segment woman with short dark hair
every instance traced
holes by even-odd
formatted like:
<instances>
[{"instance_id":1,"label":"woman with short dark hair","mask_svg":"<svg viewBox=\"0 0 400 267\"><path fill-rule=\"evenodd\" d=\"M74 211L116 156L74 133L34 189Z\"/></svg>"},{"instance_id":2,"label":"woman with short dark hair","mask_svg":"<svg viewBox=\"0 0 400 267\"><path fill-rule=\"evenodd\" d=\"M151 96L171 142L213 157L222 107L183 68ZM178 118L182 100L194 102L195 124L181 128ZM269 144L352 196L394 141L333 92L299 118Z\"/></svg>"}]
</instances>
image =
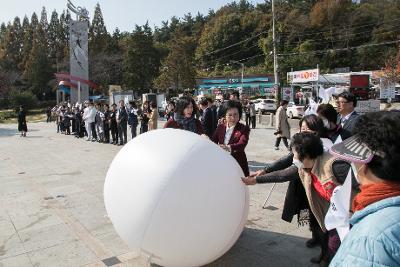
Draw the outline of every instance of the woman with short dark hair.
<instances>
[{"instance_id":1,"label":"woman with short dark hair","mask_svg":"<svg viewBox=\"0 0 400 267\"><path fill-rule=\"evenodd\" d=\"M194 117L197 112L197 107L195 102L192 98L187 96L184 96L179 98L176 104L175 114L170 118L164 126L164 128L173 128L186 130L200 135L204 134L204 129L199 120Z\"/></svg>"},{"instance_id":2,"label":"woman with short dark hair","mask_svg":"<svg viewBox=\"0 0 400 267\"><path fill-rule=\"evenodd\" d=\"M225 118L225 123L218 125L218 126L211 139L211 140L230 153L236 160L242 169L245 176L249 176L249 169L247 159L245 152L245 148L247 145L249 138L250 128L247 126L239 122L242 114L242 105L237 101L233 100L229 100L224 104Z\"/></svg>"}]
</instances>

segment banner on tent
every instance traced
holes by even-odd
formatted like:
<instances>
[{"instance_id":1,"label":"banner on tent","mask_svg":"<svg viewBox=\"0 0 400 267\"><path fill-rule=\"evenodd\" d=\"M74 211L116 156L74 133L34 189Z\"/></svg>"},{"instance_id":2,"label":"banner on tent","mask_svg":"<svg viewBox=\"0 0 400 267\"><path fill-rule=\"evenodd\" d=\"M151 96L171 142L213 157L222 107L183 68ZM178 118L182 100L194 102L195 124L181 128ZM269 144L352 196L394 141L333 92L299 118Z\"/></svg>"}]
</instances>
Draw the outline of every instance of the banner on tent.
<instances>
[{"instance_id":1,"label":"banner on tent","mask_svg":"<svg viewBox=\"0 0 400 267\"><path fill-rule=\"evenodd\" d=\"M289 72L287 74L287 79L288 83L299 83L314 82L318 81L319 77L319 70L318 68L316 69L312 69L299 71Z\"/></svg>"}]
</instances>

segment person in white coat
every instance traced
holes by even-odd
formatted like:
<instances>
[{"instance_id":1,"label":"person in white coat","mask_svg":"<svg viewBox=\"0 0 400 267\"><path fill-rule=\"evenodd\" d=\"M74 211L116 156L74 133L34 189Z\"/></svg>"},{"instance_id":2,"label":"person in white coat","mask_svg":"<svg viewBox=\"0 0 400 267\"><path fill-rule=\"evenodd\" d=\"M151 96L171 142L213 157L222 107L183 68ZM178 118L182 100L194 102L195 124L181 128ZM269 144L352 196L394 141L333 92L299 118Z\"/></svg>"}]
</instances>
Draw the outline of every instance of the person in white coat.
<instances>
[{"instance_id":1,"label":"person in white coat","mask_svg":"<svg viewBox=\"0 0 400 267\"><path fill-rule=\"evenodd\" d=\"M92 129L91 124L95 122L96 111L94 108L93 103L86 101L85 104L86 108L85 109L84 108L83 119L85 123L85 128L88 135L87 141L89 141L93 140Z\"/></svg>"}]
</instances>

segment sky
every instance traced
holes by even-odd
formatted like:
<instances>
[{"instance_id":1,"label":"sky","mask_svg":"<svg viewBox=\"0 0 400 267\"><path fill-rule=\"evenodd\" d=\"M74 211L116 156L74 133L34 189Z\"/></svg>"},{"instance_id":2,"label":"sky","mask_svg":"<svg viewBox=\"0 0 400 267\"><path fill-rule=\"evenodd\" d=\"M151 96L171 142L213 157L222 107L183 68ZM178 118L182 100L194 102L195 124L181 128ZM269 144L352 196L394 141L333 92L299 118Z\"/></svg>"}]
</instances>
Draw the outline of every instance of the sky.
<instances>
[{"instance_id":1,"label":"sky","mask_svg":"<svg viewBox=\"0 0 400 267\"><path fill-rule=\"evenodd\" d=\"M112 32L117 27L122 31L127 31L131 32L134 28L135 24L142 25L148 21L151 27L160 26L162 21L168 20L173 16L181 17L189 12L194 16L199 12L202 14L207 14L209 9L217 10L224 5L234 0L140 0L72 0L73 5L85 7L89 12L89 16L92 18L94 11L95 5L99 2L108 32ZM22 20L25 14L30 19L32 13L36 12L40 19L40 13L43 6L46 8L49 21L52 12L55 8L60 15L66 7L67 0L0 0L0 23L12 21L17 15ZM254 0L249 2L255 4L264 2L264 0Z\"/></svg>"}]
</instances>

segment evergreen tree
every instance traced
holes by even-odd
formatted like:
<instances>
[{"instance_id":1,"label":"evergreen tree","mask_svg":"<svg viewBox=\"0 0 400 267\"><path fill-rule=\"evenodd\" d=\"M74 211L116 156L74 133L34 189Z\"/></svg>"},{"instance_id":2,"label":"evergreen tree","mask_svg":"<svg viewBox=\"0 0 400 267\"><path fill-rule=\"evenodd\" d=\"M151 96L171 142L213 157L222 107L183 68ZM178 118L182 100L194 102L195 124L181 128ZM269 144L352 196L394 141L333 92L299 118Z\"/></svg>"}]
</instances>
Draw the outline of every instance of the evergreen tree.
<instances>
[{"instance_id":1,"label":"evergreen tree","mask_svg":"<svg viewBox=\"0 0 400 267\"><path fill-rule=\"evenodd\" d=\"M3 23L5 22L1 23L0 30L0 40L2 39L5 34L6 30L7 30L6 27L5 23Z\"/></svg>"},{"instance_id":2,"label":"evergreen tree","mask_svg":"<svg viewBox=\"0 0 400 267\"><path fill-rule=\"evenodd\" d=\"M47 32L48 27L48 23L47 12L45 8L46 7L42 7L40 22L40 24L45 32L46 30Z\"/></svg>"},{"instance_id":3,"label":"evergreen tree","mask_svg":"<svg viewBox=\"0 0 400 267\"><path fill-rule=\"evenodd\" d=\"M141 92L145 92L152 88L152 83L155 77L157 76L160 65L160 60L158 52L154 45L152 34L151 30L147 23L143 27L137 26L135 30L132 34L127 43L127 50L124 57L124 83L130 88L137 89Z\"/></svg>"},{"instance_id":4,"label":"evergreen tree","mask_svg":"<svg viewBox=\"0 0 400 267\"><path fill-rule=\"evenodd\" d=\"M0 57L0 64L4 70L18 70L19 65L21 62L22 37L23 33L22 34L22 29L19 17L16 17L13 22L13 24L8 24L6 30L2 39L0 43L0 48L1 52Z\"/></svg>"},{"instance_id":5,"label":"evergreen tree","mask_svg":"<svg viewBox=\"0 0 400 267\"><path fill-rule=\"evenodd\" d=\"M36 31L39 25L39 22L37 14L34 12L31 17L31 27L34 32Z\"/></svg>"},{"instance_id":6,"label":"evergreen tree","mask_svg":"<svg viewBox=\"0 0 400 267\"><path fill-rule=\"evenodd\" d=\"M49 55L51 61L54 66L55 64L57 69L57 64L60 59L62 59L63 58L59 56L63 54L62 47L62 40L61 40L59 31L60 29L60 22L58 16L58 14L56 10L54 10L51 15L50 24L49 22L48 31Z\"/></svg>"},{"instance_id":7,"label":"evergreen tree","mask_svg":"<svg viewBox=\"0 0 400 267\"><path fill-rule=\"evenodd\" d=\"M194 88L195 84L195 77L196 73L194 61L195 48L196 44L194 38L186 36L180 32L175 33L168 46L170 52L161 67L161 73L154 82L157 88L167 91L173 89L178 91L187 88Z\"/></svg>"},{"instance_id":8,"label":"evergreen tree","mask_svg":"<svg viewBox=\"0 0 400 267\"><path fill-rule=\"evenodd\" d=\"M89 31L89 52L92 54L96 54L102 52L106 48L108 40L110 39L105 26L103 17L99 3L97 3L94 14L93 18Z\"/></svg>"},{"instance_id":9,"label":"evergreen tree","mask_svg":"<svg viewBox=\"0 0 400 267\"><path fill-rule=\"evenodd\" d=\"M60 17L60 21L58 33L58 37L60 41L60 58L61 58L65 61L69 61L69 27L71 20L71 16L68 10L62 13Z\"/></svg>"},{"instance_id":10,"label":"evergreen tree","mask_svg":"<svg viewBox=\"0 0 400 267\"><path fill-rule=\"evenodd\" d=\"M28 19L25 15L22 26L23 32L23 40L21 52L22 59L19 68L22 72L25 68L26 63L30 55L32 47L33 32L31 24L30 24Z\"/></svg>"},{"instance_id":11,"label":"evergreen tree","mask_svg":"<svg viewBox=\"0 0 400 267\"><path fill-rule=\"evenodd\" d=\"M33 41L32 50L28 60L26 64L25 69L23 76L24 79L29 86L29 88L38 98L42 100L45 98L45 94L50 94L51 90L48 84L53 77L53 71L49 60L47 54L48 54L47 49L45 42L41 41L40 38L44 33L44 31L40 26L33 36Z\"/></svg>"}]
</instances>

